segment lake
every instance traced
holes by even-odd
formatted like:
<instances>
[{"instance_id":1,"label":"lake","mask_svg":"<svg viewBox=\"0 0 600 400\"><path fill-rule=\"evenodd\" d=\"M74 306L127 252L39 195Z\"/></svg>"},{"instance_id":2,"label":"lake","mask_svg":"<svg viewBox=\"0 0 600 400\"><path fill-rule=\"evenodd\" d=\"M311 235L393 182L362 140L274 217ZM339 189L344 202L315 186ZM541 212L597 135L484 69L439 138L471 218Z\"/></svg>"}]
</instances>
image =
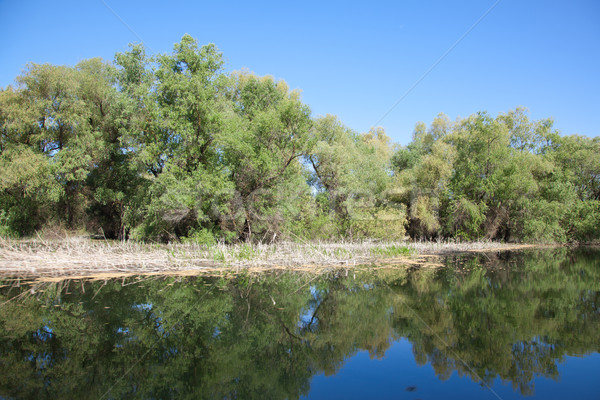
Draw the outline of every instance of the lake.
<instances>
[{"instance_id":1,"label":"lake","mask_svg":"<svg viewBox=\"0 0 600 400\"><path fill-rule=\"evenodd\" d=\"M70 280L57 283L33 283L3 278L0 290L0 399L71 399L174 398L237 399L501 399L532 398L555 399L600 399L600 248L554 249L448 256L442 268L430 269L391 267L334 270L326 274L292 273L204 277L141 277L94 281Z\"/></svg>"}]
</instances>

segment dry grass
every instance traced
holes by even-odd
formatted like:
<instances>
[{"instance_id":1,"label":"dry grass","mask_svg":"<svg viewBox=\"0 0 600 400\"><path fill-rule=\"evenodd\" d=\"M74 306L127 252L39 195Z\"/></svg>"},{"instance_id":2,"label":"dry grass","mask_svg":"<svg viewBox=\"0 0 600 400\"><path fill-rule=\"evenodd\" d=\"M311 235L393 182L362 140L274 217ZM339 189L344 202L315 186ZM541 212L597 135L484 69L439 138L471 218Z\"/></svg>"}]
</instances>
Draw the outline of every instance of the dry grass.
<instances>
[{"instance_id":1,"label":"dry grass","mask_svg":"<svg viewBox=\"0 0 600 400\"><path fill-rule=\"evenodd\" d=\"M289 269L305 271L316 271L325 268L353 267L361 265L396 264L427 266L439 266L433 256L451 252L503 250L526 247L489 242L461 243L423 242L386 243L369 241L328 243L324 242L305 243L287 242L272 244L248 244L203 246L191 244L174 244L166 245L94 240L82 237L69 237L57 240L20 240L0 239L0 274L13 277L102 277L147 274L183 274L188 275L246 269L252 272L277 269Z\"/></svg>"},{"instance_id":2,"label":"dry grass","mask_svg":"<svg viewBox=\"0 0 600 400\"><path fill-rule=\"evenodd\" d=\"M419 253L440 255L445 254L463 252L483 252L498 251L517 250L529 248L549 247L545 245L521 244L511 244L489 241L466 242L446 241L422 241L418 242L412 242L407 246Z\"/></svg>"}]
</instances>

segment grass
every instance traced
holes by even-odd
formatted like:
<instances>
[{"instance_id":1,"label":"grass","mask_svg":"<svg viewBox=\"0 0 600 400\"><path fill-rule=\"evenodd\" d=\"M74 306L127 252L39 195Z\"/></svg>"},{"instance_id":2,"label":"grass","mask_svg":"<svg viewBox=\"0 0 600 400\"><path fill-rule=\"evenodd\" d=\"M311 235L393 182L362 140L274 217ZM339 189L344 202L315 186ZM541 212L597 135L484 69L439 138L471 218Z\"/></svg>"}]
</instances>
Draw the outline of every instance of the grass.
<instances>
[{"instance_id":1,"label":"grass","mask_svg":"<svg viewBox=\"0 0 600 400\"><path fill-rule=\"evenodd\" d=\"M337 267L348 267L362 265L376 265L387 262L424 265L431 264L431 255L460 251L500 250L515 246L491 242L458 243L446 242L378 242L372 241L310 242L306 243L290 242L280 242L272 244L252 243L202 245L193 243L163 244L150 244L89 239L84 237L69 237L53 240L46 240L39 238L28 240L0 239L0 274L7 276L87 276L97 274L116 273L120 274L177 273L184 271L196 273L226 269L303 269Z\"/></svg>"},{"instance_id":2,"label":"grass","mask_svg":"<svg viewBox=\"0 0 600 400\"><path fill-rule=\"evenodd\" d=\"M409 256L416 252L415 251L406 246L394 245L374 248L370 251L373 255L386 257L394 257Z\"/></svg>"}]
</instances>

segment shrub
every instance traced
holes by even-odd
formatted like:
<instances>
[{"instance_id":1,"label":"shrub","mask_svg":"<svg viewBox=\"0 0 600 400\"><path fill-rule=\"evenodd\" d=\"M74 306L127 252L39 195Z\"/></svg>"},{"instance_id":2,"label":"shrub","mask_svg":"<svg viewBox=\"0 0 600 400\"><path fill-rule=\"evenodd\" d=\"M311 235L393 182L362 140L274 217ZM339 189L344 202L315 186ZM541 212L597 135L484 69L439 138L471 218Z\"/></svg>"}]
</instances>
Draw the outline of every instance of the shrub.
<instances>
[{"instance_id":1,"label":"shrub","mask_svg":"<svg viewBox=\"0 0 600 400\"><path fill-rule=\"evenodd\" d=\"M182 242L187 243L191 243L199 245L210 246L215 245L217 242L214 233L207 229L201 229L195 230L197 229L191 228L187 236L182 238Z\"/></svg>"},{"instance_id":2,"label":"shrub","mask_svg":"<svg viewBox=\"0 0 600 400\"><path fill-rule=\"evenodd\" d=\"M0 210L0 237L3 238L12 238L17 236L13 230L12 229L10 225L8 214L5 210Z\"/></svg>"}]
</instances>

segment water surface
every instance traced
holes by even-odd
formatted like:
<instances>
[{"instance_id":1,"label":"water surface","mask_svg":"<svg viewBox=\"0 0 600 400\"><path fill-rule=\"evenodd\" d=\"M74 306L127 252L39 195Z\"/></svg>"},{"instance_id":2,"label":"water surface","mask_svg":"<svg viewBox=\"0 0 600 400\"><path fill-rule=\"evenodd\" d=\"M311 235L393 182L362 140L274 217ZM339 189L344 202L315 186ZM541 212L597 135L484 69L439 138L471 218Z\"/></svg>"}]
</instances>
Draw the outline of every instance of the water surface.
<instances>
[{"instance_id":1,"label":"water surface","mask_svg":"<svg viewBox=\"0 0 600 400\"><path fill-rule=\"evenodd\" d=\"M101 281L70 281L32 285L5 280L0 290L0 398L82 398L331 399L429 399L600 398L600 250L583 248L574 250L560 249L449 257L445 268L424 270L412 269L343 270L320 276L286 273L251 276L196 278L135 278Z\"/></svg>"}]
</instances>

